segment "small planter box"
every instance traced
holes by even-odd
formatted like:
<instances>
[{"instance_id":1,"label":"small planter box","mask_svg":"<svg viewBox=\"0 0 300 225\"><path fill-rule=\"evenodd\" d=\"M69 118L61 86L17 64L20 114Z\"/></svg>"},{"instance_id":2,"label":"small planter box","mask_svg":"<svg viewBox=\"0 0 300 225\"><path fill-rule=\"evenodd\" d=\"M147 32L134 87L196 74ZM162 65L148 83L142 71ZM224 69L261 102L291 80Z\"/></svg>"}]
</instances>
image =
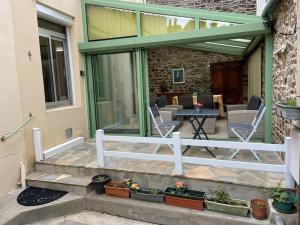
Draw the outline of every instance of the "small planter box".
<instances>
[{"instance_id":1,"label":"small planter box","mask_svg":"<svg viewBox=\"0 0 300 225\"><path fill-rule=\"evenodd\" d=\"M163 191L160 191L156 194L151 194L151 193L150 189L142 188L141 190L134 192L132 190L130 194L131 198L138 200L153 202L162 203L164 202L164 199L165 195Z\"/></svg>"},{"instance_id":2,"label":"small planter box","mask_svg":"<svg viewBox=\"0 0 300 225\"><path fill-rule=\"evenodd\" d=\"M114 181L112 181L108 183L103 187L105 188L105 192L107 195L121 197L125 198L129 198L129 189L125 183L118 182Z\"/></svg>"},{"instance_id":3,"label":"small planter box","mask_svg":"<svg viewBox=\"0 0 300 225\"><path fill-rule=\"evenodd\" d=\"M284 103L276 103L276 110L279 115L286 119L295 120L300 120L300 107L294 106L290 106Z\"/></svg>"},{"instance_id":4,"label":"small planter box","mask_svg":"<svg viewBox=\"0 0 300 225\"><path fill-rule=\"evenodd\" d=\"M187 190L182 194L176 194L175 192L176 188L174 188L168 187L165 191L165 202L166 204L176 206L188 208L202 210L204 210L204 206L205 192L196 191L192 190Z\"/></svg>"},{"instance_id":5,"label":"small planter box","mask_svg":"<svg viewBox=\"0 0 300 225\"><path fill-rule=\"evenodd\" d=\"M205 202L207 209L214 211L236 215L248 217L250 216L250 202L248 201L236 199L231 199L231 200L233 204L224 204L216 202L212 196L207 196L205 200Z\"/></svg>"},{"instance_id":6,"label":"small planter box","mask_svg":"<svg viewBox=\"0 0 300 225\"><path fill-rule=\"evenodd\" d=\"M110 177L107 175L104 174L100 174L95 176L92 178L92 184L94 189L97 194L104 194L105 192L104 185L110 181ZM97 179L100 177L103 179L101 180Z\"/></svg>"}]
</instances>

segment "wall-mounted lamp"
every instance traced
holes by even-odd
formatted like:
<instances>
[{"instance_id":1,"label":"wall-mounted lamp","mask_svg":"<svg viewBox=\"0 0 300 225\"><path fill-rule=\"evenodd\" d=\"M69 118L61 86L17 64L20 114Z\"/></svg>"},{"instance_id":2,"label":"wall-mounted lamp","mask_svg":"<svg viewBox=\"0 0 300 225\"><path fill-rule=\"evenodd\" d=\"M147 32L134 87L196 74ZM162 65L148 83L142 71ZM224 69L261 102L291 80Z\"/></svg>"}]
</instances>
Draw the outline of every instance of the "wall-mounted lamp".
<instances>
[{"instance_id":1,"label":"wall-mounted lamp","mask_svg":"<svg viewBox=\"0 0 300 225\"><path fill-rule=\"evenodd\" d=\"M84 70L80 70L80 75L81 77L85 76L85 71Z\"/></svg>"}]
</instances>

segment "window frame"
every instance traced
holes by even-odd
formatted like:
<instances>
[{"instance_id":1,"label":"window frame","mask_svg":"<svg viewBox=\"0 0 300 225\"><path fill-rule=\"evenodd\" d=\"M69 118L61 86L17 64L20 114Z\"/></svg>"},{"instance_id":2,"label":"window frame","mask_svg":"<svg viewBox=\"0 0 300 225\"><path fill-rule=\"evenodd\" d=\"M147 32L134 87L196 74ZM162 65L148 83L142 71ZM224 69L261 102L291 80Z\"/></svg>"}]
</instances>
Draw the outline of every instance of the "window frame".
<instances>
[{"instance_id":1,"label":"window frame","mask_svg":"<svg viewBox=\"0 0 300 225\"><path fill-rule=\"evenodd\" d=\"M44 28L39 27L38 26L39 36L43 37L48 38L49 42L51 67L54 90L55 101L53 102L46 102L45 98L46 108L50 109L58 107L71 106L73 105L72 85L71 76L72 78L71 69L70 58L68 46L67 27L65 27L66 29L66 33L64 34L49 30ZM55 78L53 59L52 44L52 40L54 40L59 41L63 43L64 52L64 56L66 73L67 91L68 95L68 99L66 100L58 101L57 98L57 92Z\"/></svg>"}]
</instances>

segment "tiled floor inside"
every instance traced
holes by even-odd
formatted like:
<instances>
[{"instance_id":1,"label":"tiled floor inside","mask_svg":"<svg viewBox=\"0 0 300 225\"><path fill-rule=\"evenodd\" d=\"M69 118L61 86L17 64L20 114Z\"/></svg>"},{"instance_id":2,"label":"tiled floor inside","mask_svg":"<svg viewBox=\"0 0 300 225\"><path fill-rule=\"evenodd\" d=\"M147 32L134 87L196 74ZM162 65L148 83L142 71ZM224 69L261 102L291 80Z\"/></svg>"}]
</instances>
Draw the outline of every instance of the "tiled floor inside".
<instances>
[{"instance_id":1,"label":"tiled floor inside","mask_svg":"<svg viewBox=\"0 0 300 225\"><path fill-rule=\"evenodd\" d=\"M184 176L190 178L194 178L210 180L214 180L237 183L242 184L268 187L276 185L278 181L283 179L283 174L249 170L233 169L221 168L206 166L202 166L190 164L184 164ZM42 162L47 163L62 165L66 165L96 168L96 149L95 140L89 140L82 144L74 147L56 155ZM105 167L107 168L132 171L163 174L174 174L174 164L166 162L153 161L105 157ZM106 142L105 145L106 150L111 151L130 152L153 153L156 146L155 144L144 144L117 142ZM260 152L259 155L263 163L281 164L282 163L279 156L275 153L265 152ZM193 147L184 154L188 156L206 158L212 158L206 150L199 147ZM241 150L234 160L253 162L257 162L249 150ZM215 154L217 159L227 159L232 153L230 149L222 149L210 149ZM158 154L167 155L173 154L172 150L167 146L162 146L158 152ZM182 150L184 150L185 146L182 146Z\"/></svg>"}]
</instances>

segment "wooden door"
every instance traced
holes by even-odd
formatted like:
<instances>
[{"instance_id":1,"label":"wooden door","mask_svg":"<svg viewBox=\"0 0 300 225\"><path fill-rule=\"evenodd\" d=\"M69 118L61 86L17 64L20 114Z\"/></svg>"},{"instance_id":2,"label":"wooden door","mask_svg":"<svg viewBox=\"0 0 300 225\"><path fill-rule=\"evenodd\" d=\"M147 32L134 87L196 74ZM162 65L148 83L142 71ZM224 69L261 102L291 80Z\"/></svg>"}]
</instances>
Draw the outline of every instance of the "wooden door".
<instances>
[{"instance_id":1,"label":"wooden door","mask_svg":"<svg viewBox=\"0 0 300 225\"><path fill-rule=\"evenodd\" d=\"M243 97L243 61L234 61L232 62L228 62L214 63L210 65L211 76L212 86L212 94L221 94L223 97L224 104L238 104L242 103Z\"/></svg>"}]
</instances>

